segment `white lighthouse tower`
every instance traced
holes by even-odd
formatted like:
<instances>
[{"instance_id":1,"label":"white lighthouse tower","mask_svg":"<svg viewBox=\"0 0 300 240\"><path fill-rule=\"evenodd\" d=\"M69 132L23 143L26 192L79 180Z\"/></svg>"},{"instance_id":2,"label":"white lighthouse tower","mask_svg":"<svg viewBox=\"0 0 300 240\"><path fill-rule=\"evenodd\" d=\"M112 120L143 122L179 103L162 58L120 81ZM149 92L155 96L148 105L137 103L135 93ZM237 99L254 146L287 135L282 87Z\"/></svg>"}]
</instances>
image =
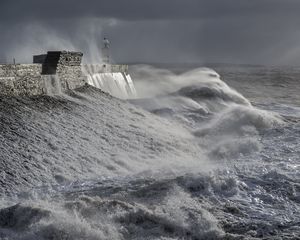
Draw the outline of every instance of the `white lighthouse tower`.
<instances>
[{"instance_id":1,"label":"white lighthouse tower","mask_svg":"<svg viewBox=\"0 0 300 240\"><path fill-rule=\"evenodd\" d=\"M103 43L102 51L103 57L103 61L105 64L109 64L110 62L110 44L109 40L105 37L104 36Z\"/></svg>"}]
</instances>

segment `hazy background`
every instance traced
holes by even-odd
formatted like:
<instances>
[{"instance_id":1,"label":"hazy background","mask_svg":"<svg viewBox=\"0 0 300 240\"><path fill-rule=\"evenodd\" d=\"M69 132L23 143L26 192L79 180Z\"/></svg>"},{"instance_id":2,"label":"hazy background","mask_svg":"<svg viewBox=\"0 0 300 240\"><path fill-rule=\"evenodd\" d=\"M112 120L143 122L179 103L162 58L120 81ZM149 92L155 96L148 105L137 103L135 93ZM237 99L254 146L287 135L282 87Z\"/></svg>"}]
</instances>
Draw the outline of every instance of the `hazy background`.
<instances>
[{"instance_id":1,"label":"hazy background","mask_svg":"<svg viewBox=\"0 0 300 240\"><path fill-rule=\"evenodd\" d=\"M117 62L173 62L220 63L234 63L296 65L300 62L300 16L300 1L296 0L134 0L87 0L83 1L57 0L48 1L40 0L13 1L9 0L0 0L0 62L10 62L15 57L18 62L31 62L32 55L42 53L48 50L64 49L69 50L82 50L87 58L96 62L103 35L111 39L113 59Z\"/></svg>"}]
</instances>

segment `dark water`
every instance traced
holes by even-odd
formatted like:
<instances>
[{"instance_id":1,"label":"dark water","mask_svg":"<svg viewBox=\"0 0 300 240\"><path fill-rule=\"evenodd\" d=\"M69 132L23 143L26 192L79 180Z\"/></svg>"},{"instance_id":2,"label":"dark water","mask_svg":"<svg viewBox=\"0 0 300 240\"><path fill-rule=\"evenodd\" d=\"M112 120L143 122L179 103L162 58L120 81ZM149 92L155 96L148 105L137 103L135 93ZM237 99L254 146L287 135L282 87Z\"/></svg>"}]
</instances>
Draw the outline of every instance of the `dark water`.
<instances>
[{"instance_id":1,"label":"dark water","mask_svg":"<svg viewBox=\"0 0 300 240\"><path fill-rule=\"evenodd\" d=\"M121 101L91 87L85 87L63 96L26 98L13 98L1 97L0 104L1 131L0 158L0 239L246 239L300 239L300 91L299 68L280 68L225 66L214 66L215 70L203 69L172 71L146 66L133 66L132 74L140 99Z\"/></svg>"}]
</instances>

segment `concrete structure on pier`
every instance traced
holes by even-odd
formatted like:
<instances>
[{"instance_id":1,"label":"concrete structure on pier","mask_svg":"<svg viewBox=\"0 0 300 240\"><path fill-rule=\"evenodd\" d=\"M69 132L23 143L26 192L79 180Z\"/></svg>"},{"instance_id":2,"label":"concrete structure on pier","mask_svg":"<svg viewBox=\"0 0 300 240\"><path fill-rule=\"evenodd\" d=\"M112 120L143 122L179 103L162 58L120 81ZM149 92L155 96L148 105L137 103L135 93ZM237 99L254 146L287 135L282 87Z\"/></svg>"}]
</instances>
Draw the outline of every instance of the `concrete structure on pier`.
<instances>
[{"instance_id":1,"label":"concrete structure on pier","mask_svg":"<svg viewBox=\"0 0 300 240\"><path fill-rule=\"evenodd\" d=\"M47 54L39 55L33 57L33 64L4 64L0 65L0 95L19 96L27 95L28 96L48 94L55 94L80 87L86 84L90 84L96 87L102 88L101 79L99 80L99 74L105 74L106 77L108 73L121 73L124 78L125 85L133 84L130 78L126 79L128 69L128 65L111 65L107 63L99 64L81 65L83 54L79 52L61 51L49 51ZM97 75L97 84L92 81L94 75Z\"/></svg>"}]
</instances>

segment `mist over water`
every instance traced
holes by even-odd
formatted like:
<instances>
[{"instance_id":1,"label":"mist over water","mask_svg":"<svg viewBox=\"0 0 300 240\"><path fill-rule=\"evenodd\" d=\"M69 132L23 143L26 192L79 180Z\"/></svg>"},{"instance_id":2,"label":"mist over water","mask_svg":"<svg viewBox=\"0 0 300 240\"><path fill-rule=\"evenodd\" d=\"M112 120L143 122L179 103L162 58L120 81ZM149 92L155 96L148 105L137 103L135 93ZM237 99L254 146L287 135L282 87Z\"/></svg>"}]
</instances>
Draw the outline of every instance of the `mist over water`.
<instances>
[{"instance_id":1,"label":"mist over water","mask_svg":"<svg viewBox=\"0 0 300 240\"><path fill-rule=\"evenodd\" d=\"M0 98L1 135L0 188L1 192L0 211L0 239L185 239L297 239L300 235L300 194L300 167L299 163L300 107L297 94L299 87L298 70L249 68L220 68L216 71L207 68L189 69L180 73L170 70L139 65L130 68L137 96L122 101L89 85L63 96L59 95L28 98ZM99 78L95 84L105 84L105 80ZM288 92L289 96L281 93Z\"/></svg>"},{"instance_id":2,"label":"mist over water","mask_svg":"<svg viewBox=\"0 0 300 240\"><path fill-rule=\"evenodd\" d=\"M62 51L66 50L71 51L80 51L84 53L83 62L86 63L97 63L102 62L102 40L105 36L103 32L103 27L113 25L113 20L107 19L91 18L82 19L72 22L69 27L68 24L60 22L58 18L51 23L45 23L38 21L32 21L10 26L4 34L8 41L4 41L6 46L1 49L0 63L13 63L13 59L15 59L16 63L32 63L32 56L35 55L44 54L48 51ZM57 28L64 26L64 30L62 31Z\"/></svg>"}]
</instances>

